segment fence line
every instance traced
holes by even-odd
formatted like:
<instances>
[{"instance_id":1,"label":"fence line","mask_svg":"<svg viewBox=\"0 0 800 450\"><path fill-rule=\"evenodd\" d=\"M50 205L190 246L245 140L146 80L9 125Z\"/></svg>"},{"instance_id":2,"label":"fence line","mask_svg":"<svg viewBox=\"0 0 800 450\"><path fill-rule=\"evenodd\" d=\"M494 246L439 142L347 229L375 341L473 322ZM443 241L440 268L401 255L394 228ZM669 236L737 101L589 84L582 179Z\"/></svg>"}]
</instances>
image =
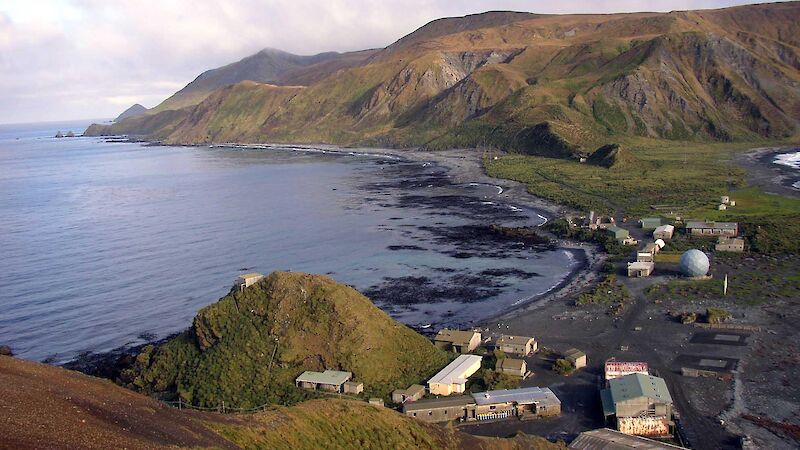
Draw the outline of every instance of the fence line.
<instances>
[{"instance_id":1,"label":"fence line","mask_svg":"<svg viewBox=\"0 0 800 450\"><path fill-rule=\"evenodd\" d=\"M223 400L218 407L205 407L193 405L189 403L183 402L179 397L179 401L161 401L162 404L179 409L187 409L210 412L233 413L252 413L261 411L265 411L270 407L276 405L272 403L266 403L262 405L250 408L238 408L227 406ZM344 394L324 391L313 391L319 394L334 396L340 398L345 398L354 400L363 401L361 398L354 396Z\"/></svg>"}]
</instances>

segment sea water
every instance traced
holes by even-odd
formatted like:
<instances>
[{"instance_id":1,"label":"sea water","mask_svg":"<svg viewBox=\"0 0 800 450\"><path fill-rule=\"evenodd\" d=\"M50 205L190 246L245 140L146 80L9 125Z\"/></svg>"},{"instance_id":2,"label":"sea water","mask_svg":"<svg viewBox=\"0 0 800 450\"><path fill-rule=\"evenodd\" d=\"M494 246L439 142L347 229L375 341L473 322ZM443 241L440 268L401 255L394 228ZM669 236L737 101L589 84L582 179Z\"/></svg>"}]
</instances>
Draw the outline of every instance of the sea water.
<instances>
[{"instance_id":1,"label":"sea water","mask_svg":"<svg viewBox=\"0 0 800 450\"><path fill-rule=\"evenodd\" d=\"M472 227L491 224L519 226L542 224L541 212L503 203L495 186L451 183L445 170L435 165L358 152L339 154L289 146L251 149L216 147L166 147L88 137L55 138L56 131L83 130L85 123L0 126L0 344L9 345L22 358L64 363L82 352L100 352L157 339L189 327L197 310L226 294L241 272L287 270L326 274L371 295L376 304L396 318L412 326L464 326L540 295L564 280L579 263L568 250L533 248L519 242L484 243L469 236Z\"/></svg>"}]
</instances>

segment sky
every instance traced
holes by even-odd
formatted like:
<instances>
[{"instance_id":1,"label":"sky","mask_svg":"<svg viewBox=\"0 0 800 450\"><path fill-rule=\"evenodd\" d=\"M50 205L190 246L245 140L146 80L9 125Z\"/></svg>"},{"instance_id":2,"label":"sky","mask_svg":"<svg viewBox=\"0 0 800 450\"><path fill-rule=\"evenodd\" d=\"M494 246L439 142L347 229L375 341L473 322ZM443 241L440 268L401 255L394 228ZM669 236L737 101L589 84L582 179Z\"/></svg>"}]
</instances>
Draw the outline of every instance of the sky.
<instances>
[{"instance_id":1,"label":"sky","mask_svg":"<svg viewBox=\"0 0 800 450\"><path fill-rule=\"evenodd\" d=\"M746 1L700 0L595 0L591 2L572 0L544 1L410 0L388 1L356 0L46 0L0 0L0 123L24 123L63 120L113 118L135 102L151 108L205 71L235 61L266 47L302 54L384 47L433 19L496 10L511 10L541 13L600 13L715 8L750 3Z\"/></svg>"}]
</instances>

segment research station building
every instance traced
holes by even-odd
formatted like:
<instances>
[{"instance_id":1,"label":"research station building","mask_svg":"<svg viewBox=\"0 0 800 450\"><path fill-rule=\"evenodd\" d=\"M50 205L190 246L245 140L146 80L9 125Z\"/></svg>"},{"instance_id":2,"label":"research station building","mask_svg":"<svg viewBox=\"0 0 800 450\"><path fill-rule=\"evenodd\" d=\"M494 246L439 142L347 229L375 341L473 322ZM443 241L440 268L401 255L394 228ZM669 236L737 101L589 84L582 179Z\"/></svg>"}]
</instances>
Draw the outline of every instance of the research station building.
<instances>
[{"instance_id":1,"label":"research station building","mask_svg":"<svg viewBox=\"0 0 800 450\"><path fill-rule=\"evenodd\" d=\"M316 390L318 389L340 393L344 392L344 384L352 378L352 373L343 371L329 370L325 370L324 372L306 371L296 378L296 386L308 389ZM363 384L361 388L363 391Z\"/></svg>"},{"instance_id":2,"label":"research station building","mask_svg":"<svg viewBox=\"0 0 800 450\"><path fill-rule=\"evenodd\" d=\"M431 395L440 395L444 396L461 393L465 392L467 379L481 368L482 357L475 355L460 355L428 381L428 389Z\"/></svg>"},{"instance_id":3,"label":"research station building","mask_svg":"<svg viewBox=\"0 0 800 450\"><path fill-rule=\"evenodd\" d=\"M496 342L496 348L507 354L514 354L524 356L526 356L538 350L538 345L536 341L533 337L523 336L501 335Z\"/></svg>"},{"instance_id":4,"label":"research station building","mask_svg":"<svg viewBox=\"0 0 800 450\"><path fill-rule=\"evenodd\" d=\"M715 222L693 221L686 222L686 233L695 236L723 236L734 237L738 235L738 223L734 222Z\"/></svg>"},{"instance_id":5,"label":"research station building","mask_svg":"<svg viewBox=\"0 0 800 450\"><path fill-rule=\"evenodd\" d=\"M443 329L438 332L434 339L435 346L443 350L459 353L468 353L473 351L481 344L481 333L471 330L467 331Z\"/></svg>"},{"instance_id":6,"label":"research station building","mask_svg":"<svg viewBox=\"0 0 800 450\"><path fill-rule=\"evenodd\" d=\"M525 360L521 359L507 358L503 358L497 362L496 367L496 372L511 376L520 377L524 377L527 372L527 364Z\"/></svg>"},{"instance_id":7,"label":"research station building","mask_svg":"<svg viewBox=\"0 0 800 450\"><path fill-rule=\"evenodd\" d=\"M609 387L601 391L601 397L604 413L608 421L615 423L617 430L626 434L655 437L671 435L671 422L673 401L667 388L666 384L662 378L636 373L613 379L608 382Z\"/></svg>"},{"instance_id":8,"label":"research station building","mask_svg":"<svg viewBox=\"0 0 800 450\"><path fill-rule=\"evenodd\" d=\"M403 414L427 422L446 422L451 421L462 422L503 419L512 417L524 420L539 417L558 416L561 412L561 402L549 388L530 387L520 389L488 391L459 396L426 399L404 405Z\"/></svg>"}]
</instances>

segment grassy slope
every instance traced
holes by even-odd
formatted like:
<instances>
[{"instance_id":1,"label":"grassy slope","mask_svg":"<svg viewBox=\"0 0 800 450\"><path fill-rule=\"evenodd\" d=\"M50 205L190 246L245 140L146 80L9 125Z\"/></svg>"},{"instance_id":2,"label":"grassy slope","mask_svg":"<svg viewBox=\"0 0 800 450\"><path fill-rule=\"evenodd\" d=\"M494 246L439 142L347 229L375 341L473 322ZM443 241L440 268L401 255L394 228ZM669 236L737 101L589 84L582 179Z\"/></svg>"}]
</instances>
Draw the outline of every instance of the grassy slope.
<instances>
[{"instance_id":1,"label":"grassy slope","mask_svg":"<svg viewBox=\"0 0 800 450\"><path fill-rule=\"evenodd\" d=\"M176 448L258 448L269 449L282 448L303 449L359 447L381 449L409 448L442 449L472 448L505 450L522 449L565 449L564 444L552 444L541 438L521 435L510 439L477 438L454 430L422 423L385 408L380 408L361 402L338 400L315 400L291 408L280 407L255 414L234 414L202 413L171 408L143 395L124 389L108 381L51 366L0 356L0 434L3 438L0 447L17 449L56 448L104 449L111 448L145 449Z\"/></svg>"},{"instance_id":2,"label":"grassy slope","mask_svg":"<svg viewBox=\"0 0 800 450\"><path fill-rule=\"evenodd\" d=\"M294 378L304 370L340 369L352 372L357 380L364 382L365 395L387 397L391 390L422 381L447 363L447 355L434 347L427 339L395 321L352 288L338 284L329 278L298 273L276 273L242 292L234 292L201 310L195 318L193 328L156 349L148 348L139 355L136 366L123 375L133 386L146 391L177 391L184 400L198 405L216 407L224 401L228 407L250 408L267 403L291 403L311 397L310 392L294 387Z\"/></svg>"}]
</instances>

